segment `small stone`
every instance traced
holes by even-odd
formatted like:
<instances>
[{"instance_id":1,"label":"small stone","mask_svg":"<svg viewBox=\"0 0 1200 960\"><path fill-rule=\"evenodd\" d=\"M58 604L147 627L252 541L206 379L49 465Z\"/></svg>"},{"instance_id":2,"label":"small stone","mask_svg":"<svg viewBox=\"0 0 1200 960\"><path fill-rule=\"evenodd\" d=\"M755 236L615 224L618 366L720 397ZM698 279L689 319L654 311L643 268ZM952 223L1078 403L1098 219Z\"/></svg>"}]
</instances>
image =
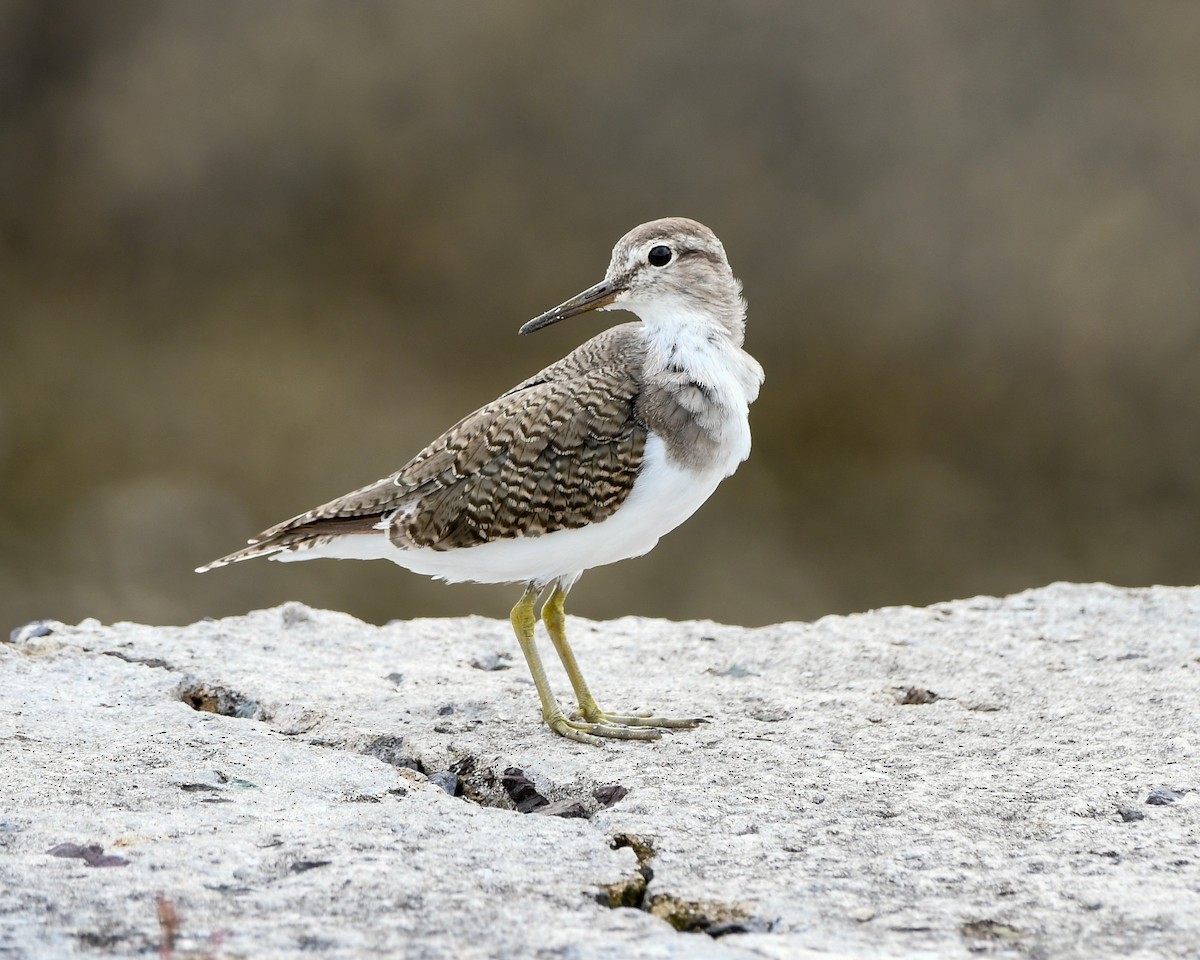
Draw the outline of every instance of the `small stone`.
<instances>
[{"instance_id":1,"label":"small stone","mask_svg":"<svg viewBox=\"0 0 1200 960\"><path fill-rule=\"evenodd\" d=\"M924 705L932 703L942 698L932 690L915 686L896 688L895 698L898 705Z\"/></svg>"},{"instance_id":2,"label":"small stone","mask_svg":"<svg viewBox=\"0 0 1200 960\"><path fill-rule=\"evenodd\" d=\"M311 621L311 611L303 604L295 601L291 601L284 604L281 609L282 626L286 629Z\"/></svg>"},{"instance_id":3,"label":"small stone","mask_svg":"<svg viewBox=\"0 0 1200 960\"><path fill-rule=\"evenodd\" d=\"M1152 805L1169 805L1175 803L1183 798L1183 794L1167 787L1158 787L1151 790L1147 797L1146 802Z\"/></svg>"},{"instance_id":4,"label":"small stone","mask_svg":"<svg viewBox=\"0 0 1200 960\"><path fill-rule=\"evenodd\" d=\"M72 843L60 843L48 849L46 853L51 856L63 858L75 858L84 859L90 856L99 856L104 849L98 845L83 845Z\"/></svg>"},{"instance_id":5,"label":"small stone","mask_svg":"<svg viewBox=\"0 0 1200 960\"><path fill-rule=\"evenodd\" d=\"M53 633L52 621L42 620L36 620L10 630L10 643L23 643L29 640L49 635Z\"/></svg>"},{"instance_id":6,"label":"small stone","mask_svg":"<svg viewBox=\"0 0 1200 960\"><path fill-rule=\"evenodd\" d=\"M513 666L511 657L508 653L495 651L485 651L475 655L470 662L471 666L477 669L490 672L509 669Z\"/></svg>"},{"instance_id":7,"label":"small stone","mask_svg":"<svg viewBox=\"0 0 1200 960\"><path fill-rule=\"evenodd\" d=\"M428 778L430 782L442 788L445 792L451 796L456 796L459 784L459 778L457 774L450 770L446 770L431 774Z\"/></svg>"},{"instance_id":8,"label":"small stone","mask_svg":"<svg viewBox=\"0 0 1200 960\"><path fill-rule=\"evenodd\" d=\"M327 860L298 860L289 865L289 871L293 873L300 873L329 865L333 861Z\"/></svg>"},{"instance_id":9,"label":"small stone","mask_svg":"<svg viewBox=\"0 0 1200 960\"><path fill-rule=\"evenodd\" d=\"M62 843L51 848L45 852L52 856L66 858L74 858L83 860L87 866L99 868L124 866L128 865L129 861L121 857L113 855L104 855L102 846L96 845L82 845L71 843Z\"/></svg>"},{"instance_id":10,"label":"small stone","mask_svg":"<svg viewBox=\"0 0 1200 960\"><path fill-rule=\"evenodd\" d=\"M858 923L865 923L870 921L875 918L876 912L873 908L867 907L861 907L849 912L849 918Z\"/></svg>"},{"instance_id":11,"label":"small stone","mask_svg":"<svg viewBox=\"0 0 1200 960\"><path fill-rule=\"evenodd\" d=\"M1117 812L1123 822L1133 822L1143 820L1145 816L1144 812L1133 808L1125 807L1117 809Z\"/></svg>"},{"instance_id":12,"label":"small stone","mask_svg":"<svg viewBox=\"0 0 1200 960\"><path fill-rule=\"evenodd\" d=\"M786 708L776 705L760 703L751 708L748 713L751 718L760 722L771 723L781 722L790 718L791 714Z\"/></svg>"},{"instance_id":13,"label":"small stone","mask_svg":"<svg viewBox=\"0 0 1200 960\"><path fill-rule=\"evenodd\" d=\"M399 672L391 672L384 678L393 684L398 685L404 681L404 674Z\"/></svg>"},{"instance_id":14,"label":"small stone","mask_svg":"<svg viewBox=\"0 0 1200 960\"><path fill-rule=\"evenodd\" d=\"M627 788L619 784L610 784L596 787L592 793L593 798L600 802L603 806L610 806L618 802L626 796L629 792Z\"/></svg>"},{"instance_id":15,"label":"small stone","mask_svg":"<svg viewBox=\"0 0 1200 960\"><path fill-rule=\"evenodd\" d=\"M517 811L521 813L528 813L536 811L548 805L549 801L539 793L531 780L525 776L521 768L510 767L505 770L502 777L502 786L506 793L513 802Z\"/></svg>"},{"instance_id":16,"label":"small stone","mask_svg":"<svg viewBox=\"0 0 1200 960\"><path fill-rule=\"evenodd\" d=\"M587 818L588 814L587 808L583 801L571 798L565 798L539 807L534 812L538 814L566 818Z\"/></svg>"}]
</instances>

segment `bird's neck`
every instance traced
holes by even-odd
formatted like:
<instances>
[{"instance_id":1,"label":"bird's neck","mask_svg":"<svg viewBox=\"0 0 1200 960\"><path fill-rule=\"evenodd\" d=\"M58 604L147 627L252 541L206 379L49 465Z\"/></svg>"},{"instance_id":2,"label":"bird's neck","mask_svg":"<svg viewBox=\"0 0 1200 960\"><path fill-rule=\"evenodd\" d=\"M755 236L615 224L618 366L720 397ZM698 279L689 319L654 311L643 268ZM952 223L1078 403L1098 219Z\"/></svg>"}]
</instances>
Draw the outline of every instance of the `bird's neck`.
<instances>
[{"instance_id":1,"label":"bird's neck","mask_svg":"<svg viewBox=\"0 0 1200 960\"><path fill-rule=\"evenodd\" d=\"M763 376L761 366L742 350L745 307L738 297L738 304L721 311L693 310L680 301L668 301L639 308L636 312L643 323L646 352L643 370L647 379L667 387L684 388L693 385L703 388L711 402L726 408L744 408L756 398Z\"/></svg>"},{"instance_id":2,"label":"bird's neck","mask_svg":"<svg viewBox=\"0 0 1200 960\"><path fill-rule=\"evenodd\" d=\"M736 280L731 280L732 286L720 297L711 299L695 298L682 295L658 299L646 303L618 305L633 312L643 321L648 330L668 338L677 332L683 335L697 335L708 338L715 336L722 337L735 347L740 348L744 341L746 304Z\"/></svg>"}]
</instances>

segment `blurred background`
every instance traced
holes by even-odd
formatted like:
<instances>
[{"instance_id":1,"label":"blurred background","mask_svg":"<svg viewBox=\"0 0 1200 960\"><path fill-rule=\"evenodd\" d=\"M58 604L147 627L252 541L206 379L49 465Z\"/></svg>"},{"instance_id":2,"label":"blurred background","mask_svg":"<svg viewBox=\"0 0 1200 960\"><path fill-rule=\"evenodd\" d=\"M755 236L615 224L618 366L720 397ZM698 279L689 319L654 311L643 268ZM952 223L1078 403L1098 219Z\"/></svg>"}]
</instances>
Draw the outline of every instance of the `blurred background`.
<instances>
[{"instance_id":1,"label":"blurred background","mask_svg":"<svg viewBox=\"0 0 1200 960\"><path fill-rule=\"evenodd\" d=\"M1135 584L1200 582L1200 4L1087 0L587 3L2 0L0 33L0 627L40 618L187 622L297 599L379 621L425 615L507 614L514 587L443 586L384 563L243 564L198 577L190 571L270 524L392 472L449 424L623 316L592 314L518 340L519 324L601 278L613 243L637 222L675 213L704 221L722 238L750 303L747 346L768 372L752 417L755 453L696 516L646 557L589 573L573 594L572 612L596 618L632 614L758 623L1021 589L1059 579Z\"/></svg>"}]
</instances>

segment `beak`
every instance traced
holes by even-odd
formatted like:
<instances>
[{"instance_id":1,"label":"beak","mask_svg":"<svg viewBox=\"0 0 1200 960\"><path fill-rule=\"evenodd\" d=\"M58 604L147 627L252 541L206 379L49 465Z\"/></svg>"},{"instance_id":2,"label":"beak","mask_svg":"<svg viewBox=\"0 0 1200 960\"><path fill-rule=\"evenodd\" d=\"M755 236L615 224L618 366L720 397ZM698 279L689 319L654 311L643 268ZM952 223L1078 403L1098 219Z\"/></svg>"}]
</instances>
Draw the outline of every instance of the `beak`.
<instances>
[{"instance_id":1,"label":"beak","mask_svg":"<svg viewBox=\"0 0 1200 960\"><path fill-rule=\"evenodd\" d=\"M518 331L520 335L526 335L562 320L581 313L601 308L613 303L624 288L616 279L606 279L524 324Z\"/></svg>"}]
</instances>

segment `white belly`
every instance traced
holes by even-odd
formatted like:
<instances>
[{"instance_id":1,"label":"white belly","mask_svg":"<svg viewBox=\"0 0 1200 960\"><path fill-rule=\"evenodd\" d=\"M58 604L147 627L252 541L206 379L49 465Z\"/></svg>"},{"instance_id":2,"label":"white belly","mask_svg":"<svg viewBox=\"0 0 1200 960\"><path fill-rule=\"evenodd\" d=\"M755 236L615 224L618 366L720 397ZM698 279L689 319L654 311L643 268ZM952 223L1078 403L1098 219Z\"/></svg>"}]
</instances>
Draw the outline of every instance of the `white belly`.
<instances>
[{"instance_id":1,"label":"white belly","mask_svg":"<svg viewBox=\"0 0 1200 960\"><path fill-rule=\"evenodd\" d=\"M647 553L664 535L687 519L710 497L719 483L749 454L749 429L744 419L728 447L728 455L702 474L674 467L667 458L662 440L652 434L647 438L643 466L627 499L610 518L578 529L562 530L536 537L494 541L473 547L442 551L425 548L404 550L395 547L383 533L344 536L321 546L275 554L272 560L295 561L324 557L354 559L388 559L412 571L450 582L472 581L486 583L530 582L547 583L561 577L573 577L585 570Z\"/></svg>"}]
</instances>

